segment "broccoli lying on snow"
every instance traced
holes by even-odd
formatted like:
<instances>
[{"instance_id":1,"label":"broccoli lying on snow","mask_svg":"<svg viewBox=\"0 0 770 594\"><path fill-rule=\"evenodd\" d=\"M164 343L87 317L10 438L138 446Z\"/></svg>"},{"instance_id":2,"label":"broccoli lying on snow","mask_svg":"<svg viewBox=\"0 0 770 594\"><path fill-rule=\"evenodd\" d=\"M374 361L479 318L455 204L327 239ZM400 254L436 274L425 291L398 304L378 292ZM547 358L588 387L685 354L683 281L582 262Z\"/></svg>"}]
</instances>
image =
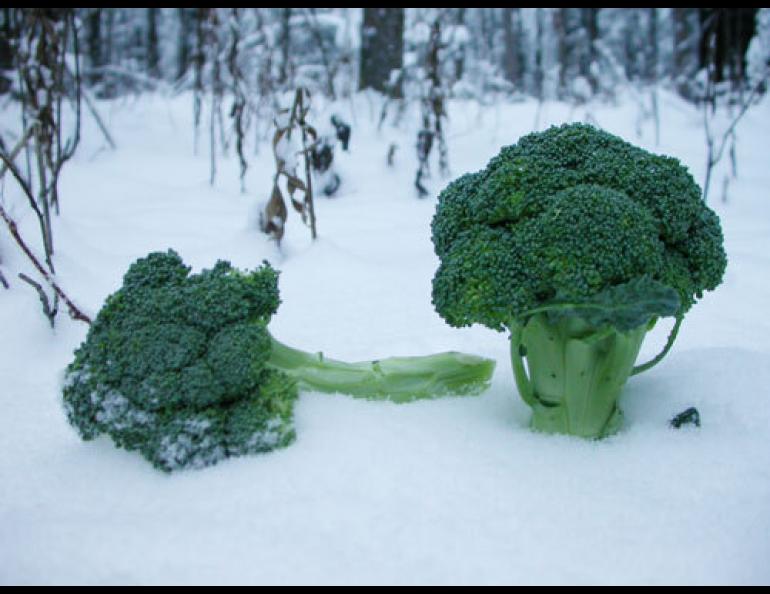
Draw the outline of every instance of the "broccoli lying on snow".
<instances>
[{"instance_id":1,"label":"broccoli lying on snow","mask_svg":"<svg viewBox=\"0 0 770 594\"><path fill-rule=\"evenodd\" d=\"M279 305L278 273L267 264L254 272L244 273L221 261L212 269L194 275L174 251L151 254L133 264L124 277L123 286L107 300L66 372L64 399L68 418L84 439L92 439L102 433L109 434L118 446L140 452L157 467L164 470L208 466L226 457L265 451L288 445L295 437L291 418L298 388L329 392L340 392L367 398L387 398L399 402L442 395L478 393L488 385L495 363L478 357L451 352L423 357L390 358L372 362L344 363L294 349L275 341L266 326Z\"/></svg>"},{"instance_id":2,"label":"broccoli lying on snow","mask_svg":"<svg viewBox=\"0 0 770 594\"><path fill-rule=\"evenodd\" d=\"M676 159L654 155L588 125L574 124L524 136L517 144L503 149L482 171L456 179L442 192L432 225L434 248L441 261L432 285L435 309L451 325L459 327L476 323L511 332L511 353L516 383L522 397L533 409L532 426L540 430L598 438L618 430L622 417L616 401L628 376L653 366L668 352L685 313L705 291L719 286L727 263L719 219L701 200L699 187ZM633 367L645 334L660 316L673 316L677 319L665 350L649 364ZM528 360L529 378L524 366L523 356Z\"/></svg>"}]
</instances>

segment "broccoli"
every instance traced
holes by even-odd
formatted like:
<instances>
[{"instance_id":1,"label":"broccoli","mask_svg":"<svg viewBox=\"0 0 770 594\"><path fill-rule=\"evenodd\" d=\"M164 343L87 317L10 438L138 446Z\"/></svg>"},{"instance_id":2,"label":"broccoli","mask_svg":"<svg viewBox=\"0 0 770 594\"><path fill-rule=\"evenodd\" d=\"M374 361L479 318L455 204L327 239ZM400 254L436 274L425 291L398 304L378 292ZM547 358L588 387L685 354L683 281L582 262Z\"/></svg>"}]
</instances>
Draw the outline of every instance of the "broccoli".
<instances>
[{"instance_id":1,"label":"broccoli","mask_svg":"<svg viewBox=\"0 0 770 594\"><path fill-rule=\"evenodd\" d=\"M394 358L350 364L294 349L274 340L266 326L280 304L277 272L267 263L253 272L243 272L222 261L198 274L192 274L179 255L170 250L166 253L153 253L133 263L125 275L122 287L107 299L65 374L63 396L68 419L84 439L91 440L104 432L121 448L138 451L156 467L165 471L208 466L228 457L267 451L290 444L295 437L292 420L299 389L344 393L367 398L387 398L399 402L448 394L477 394L488 384L495 362L473 356L450 352L423 357Z\"/></svg>"},{"instance_id":2,"label":"broccoli","mask_svg":"<svg viewBox=\"0 0 770 594\"><path fill-rule=\"evenodd\" d=\"M652 154L586 124L570 124L523 136L517 144L503 148L483 171L464 175L442 190L432 224L432 238L440 263L433 280L433 303L438 313L452 326L460 327L478 323L498 331L510 330L513 372L520 395L533 410L532 426L537 430L596 438L611 434L620 428L623 418L617 400L628 377L657 364L670 349L685 314L702 295L720 284L727 264L719 218L701 201L700 190L687 170L674 158ZM672 316L676 321L663 352L649 363L633 367L645 335L659 317Z\"/></svg>"}]
</instances>

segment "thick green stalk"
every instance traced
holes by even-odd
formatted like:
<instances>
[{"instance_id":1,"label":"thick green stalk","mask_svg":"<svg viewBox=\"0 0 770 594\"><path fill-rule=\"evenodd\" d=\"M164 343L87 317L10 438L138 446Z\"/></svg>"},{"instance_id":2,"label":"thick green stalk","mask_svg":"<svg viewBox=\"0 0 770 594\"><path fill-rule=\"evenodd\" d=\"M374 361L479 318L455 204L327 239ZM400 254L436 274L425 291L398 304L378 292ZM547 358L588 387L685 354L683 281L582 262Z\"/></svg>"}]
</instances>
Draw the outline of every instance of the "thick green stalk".
<instances>
[{"instance_id":1,"label":"thick green stalk","mask_svg":"<svg viewBox=\"0 0 770 594\"><path fill-rule=\"evenodd\" d=\"M553 324L542 313L532 317L525 326L512 326L511 355L515 379L522 398L533 409L532 428L543 432L568 434L589 438L601 438L616 432L622 426L622 412L618 405L618 399L624 385L630 374L648 328L646 324L625 333L606 327L597 330L578 318L565 318ZM523 361L525 356L527 360L528 374Z\"/></svg>"},{"instance_id":2,"label":"thick green stalk","mask_svg":"<svg viewBox=\"0 0 770 594\"><path fill-rule=\"evenodd\" d=\"M397 402L405 402L451 394L460 395L475 395L487 388L495 366L494 361L476 356L455 352L448 352L425 356L409 357L394 357L378 360L350 363L327 358L321 353L309 353L287 346L274 338L269 365L286 373L297 380L301 389L332 393L339 393L370 399L388 399Z\"/></svg>"}]
</instances>

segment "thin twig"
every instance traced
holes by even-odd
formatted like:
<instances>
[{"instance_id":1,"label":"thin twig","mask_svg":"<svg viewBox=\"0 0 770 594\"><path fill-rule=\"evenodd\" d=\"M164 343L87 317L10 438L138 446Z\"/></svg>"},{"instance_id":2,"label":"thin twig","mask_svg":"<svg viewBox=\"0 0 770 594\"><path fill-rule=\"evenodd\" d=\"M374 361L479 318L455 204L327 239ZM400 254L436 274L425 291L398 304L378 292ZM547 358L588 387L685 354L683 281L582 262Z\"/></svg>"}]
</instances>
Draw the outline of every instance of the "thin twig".
<instances>
[{"instance_id":1,"label":"thin twig","mask_svg":"<svg viewBox=\"0 0 770 594\"><path fill-rule=\"evenodd\" d=\"M19 273L18 275L20 279L33 287L37 292L40 299L44 314L47 317L52 328L55 326L55 318L58 312L58 298L56 298L53 307L51 306L50 301L41 284L32 279L23 273Z\"/></svg>"},{"instance_id":2,"label":"thin twig","mask_svg":"<svg viewBox=\"0 0 770 594\"><path fill-rule=\"evenodd\" d=\"M770 77L770 69L766 68L764 74L755 84L748 96L741 97L740 110L733 118L717 144L710 124L709 105L711 105L711 118L716 114L717 98L714 82L713 64L710 64L706 91L704 99L703 112L703 120L706 137L707 152L706 173L703 188L703 202L707 201L711 183L712 173L716 165L720 162L728 142L732 140L731 149L731 156L733 173L737 168L735 153L735 132L738 124L760 94ZM709 49L715 51L711 42Z\"/></svg>"},{"instance_id":3,"label":"thin twig","mask_svg":"<svg viewBox=\"0 0 770 594\"><path fill-rule=\"evenodd\" d=\"M245 158L244 151L245 124L247 125L245 112L247 104L246 92L244 90L245 83L242 70L238 64L241 40L241 34L238 24L239 15L238 8L231 8L231 13L229 21L230 33L230 46L227 59L227 65L231 79L231 88L233 95L233 101L230 116L233 120L233 127L236 138L236 152L238 156L240 167L240 182L241 192L245 194L245 176L248 168L248 164Z\"/></svg>"},{"instance_id":4,"label":"thin twig","mask_svg":"<svg viewBox=\"0 0 770 594\"><path fill-rule=\"evenodd\" d=\"M317 17L316 8L305 8L305 23L314 39L316 47L320 50L321 61L326 75L326 92L329 98L334 102L337 98L334 86L334 81L336 73L336 67L332 64L327 46L323 36L320 31L320 25Z\"/></svg>"},{"instance_id":5,"label":"thin twig","mask_svg":"<svg viewBox=\"0 0 770 594\"><path fill-rule=\"evenodd\" d=\"M53 290L67 305L69 314L72 319L82 321L90 325L92 323L91 319L78 308L67 296L54 280L50 273L44 268L24 241L19 232L16 223L10 217L0 203L0 216L6 224L12 236L25 254L30 260L37 270Z\"/></svg>"},{"instance_id":6,"label":"thin twig","mask_svg":"<svg viewBox=\"0 0 770 594\"><path fill-rule=\"evenodd\" d=\"M104 123L95 106L94 103L86 89L81 84L80 92L80 96L85 103L95 120L103 135L112 149L116 150L116 144L109 131ZM67 71L74 79L79 80L80 77L71 71L68 65L67 67Z\"/></svg>"},{"instance_id":7,"label":"thin twig","mask_svg":"<svg viewBox=\"0 0 770 594\"><path fill-rule=\"evenodd\" d=\"M46 239L47 235L45 219L44 215L35 199L30 186L20 172L12 160L0 149L0 159L11 173L17 181L21 188L30 205L37 217L41 232L41 236L47 249L47 243ZM54 272L53 263L46 249L46 262L50 270Z\"/></svg>"},{"instance_id":8,"label":"thin twig","mask_svg":"<svg viewBox=\"0 0 770 594\"><path fill-rule=\"evenodd\" d=\"M46 259L49 263L49 267L53 272L52 263L52 257L54 253L50 209L48 197L49 195L49 187L47 183L46 168L46 160L43 151L43 141L41 130L42 127L38 126L36 132L36 138L35 147L37 156L39 179L39 201L42 207L44 225L43 240L46 255ZM55 184L55 179L52 184Z\"/></svg>"},{"instance_id":9,"label":"thin twig","mask_svg":"<svg viewBox=\"0 0 770 594\"><path fill-rule=\"evenodd\" d=\"M769 72L754 86L747 99L742 102L741 109L732 121L727 129L723 134L719 147L714 156L714 164L721 160L725 148L730 137L734 132L737 125L753 103L755 99L761 92L768 77Z\"/></svg>"},{"instance_id":10,"label":"thin twig","mask_svg":"<svg viewBox=\"0 0 770 594\"><path fill-rule=\"evenodd\" d=\"M306 185L305 202L308 208L311 232L311 237L314 241L317 237L316 220L314 206L314 199L312 185L312 178L310 170L310 158L309 149L307 145L307 131L309 126L305 118L310 107L305 108L304 99L304 91L301 87L297 92L297 100L299 111L299 117L298 121L301 130L303 153L304 151Z\"/></svg>"},{"instance_id":11,"label":"thin twig","mask_svg":"<svg viewBox=\"0 0 770 594\"><path fill-rule=\"evenodd\" d=\"M7 156L10 161L14 161L31 137L34 131L35 123L33 123L25 132L18 142ZM0 180L8 170L8 166L3 162L0 168Z\"/></svg>"},{"instance_id":12,"label":"thin twig","mask_svg":"<svg viewBox=\"0 0 770 594\"><path fill-rule=\"evenodd\" d=\"M56 161L53 171L54 180L58 180L64 165L73 157L81 139L82 87L77 26L75 19L74 11L69 11L68 30L71 31L75 65L75 87L74 91L75 97L75 118L74 136L70 138L62 146L61 137L61 114L56 118L59 123L57 130L57 149ZM58 194L58 181L51 186L54 194L51 198L58 216L60 208ZM68 71L66 67L66 49L62 52L61 79L61 84L64 88L64 76ZM60 114L62 99L65 92L63 89L57 98L57 108Z\"/></svg>"}]
</instances>

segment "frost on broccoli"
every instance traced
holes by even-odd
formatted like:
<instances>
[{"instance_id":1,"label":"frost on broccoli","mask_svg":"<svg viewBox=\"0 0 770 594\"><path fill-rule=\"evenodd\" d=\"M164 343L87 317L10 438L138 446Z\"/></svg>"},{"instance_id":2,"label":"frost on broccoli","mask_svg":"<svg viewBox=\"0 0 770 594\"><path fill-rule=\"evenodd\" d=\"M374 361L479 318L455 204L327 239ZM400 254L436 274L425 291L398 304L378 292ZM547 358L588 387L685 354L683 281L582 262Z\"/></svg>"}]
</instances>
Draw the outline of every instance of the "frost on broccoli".
<instances>
[{"instance_id":1,"label":"frost on broccoli","mask_svg":"<svg viewBox=\"0 0 770 594\"><path fill-rule=\"evenodd\" d=\"M550 363L571 349L568 341L601 337L623 343L617 333L630 332L663 316L675 316L678 324L703 292L719 286L727 263L719 219L702 201L699 188L685 168L675 159L649 153L607 133L585 124L570 124L522 137L517 144L504 148L484 170L458 178L441 193L432 226L432 238L440 264L433 281L433 302L438 313L451 325L460 327L478 323L499 331L508 329L523 342L514 354L535 350L534 343L541 339L563 346L544 356L544 375L566 383L566 371L550 370ZM630 372L642 339L628 342L628 354L609 366ZM543 396L543 389L535 389L531 401L552 409L561 407ZM574 371L579 374L596 363L587 361ZM530 371L538 372L538 363L530 356ZM577 322L564 326L564 317L574 318ZM610 348L605 339L599 351Z\"/></svg>"},{"instance_id":2,"label":"frost on broccoli","mask_svg":"<svg viewBox=\"0 0 770 594\"><path fill-rule=\"evenodd\" d=\"M105 432L119 447L140 452L158 468L169 471L181 468L206 466L230 456L266 451L289 444L293 440L292 407L297 395L296 381L268 366L270 338L265 327L278 305L277 273L267 264L254 273L244 274L221 261L214 268L192 276L176 252L154 253L134 263L127 272L121 289L108 298L68 370L63 395L69 420L86 440Z\"/></svg>"},{"instance_id":3,"label":"frost on broccoli","mask_svg":"<svg viewBox=\"0 0 770 594\"><path fill-rule=\"evenodd\" d=\"M266 263L254 272L241 272L222 260L211 269L193 275L174 251L152 254L134 263L125 274L123 286L108 298L67 370L63 393L68 418L86 441L105 433L120 447L140 452L158 468L166 471L211 465L227 457L267 451L290 444L295 435L292 423L293 407L299 389L348 394L359 397L401 402L450 394L477 394L487 387L495 362L480 357L453 352L417 357L397 357L351 364L293 348L276 341L266 327L279 306L278 273Z\"/></svg>"}]
</instances>

